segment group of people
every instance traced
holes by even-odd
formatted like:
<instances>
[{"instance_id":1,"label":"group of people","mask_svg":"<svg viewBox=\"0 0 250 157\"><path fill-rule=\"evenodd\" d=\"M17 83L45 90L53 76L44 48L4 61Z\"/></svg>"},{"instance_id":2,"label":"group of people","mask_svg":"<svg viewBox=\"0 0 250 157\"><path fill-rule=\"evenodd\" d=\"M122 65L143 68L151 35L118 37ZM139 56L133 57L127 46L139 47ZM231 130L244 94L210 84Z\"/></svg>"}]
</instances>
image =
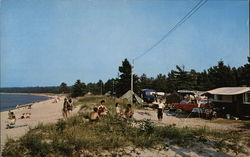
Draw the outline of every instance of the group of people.
<instances>
[{"instance_id":1,"label":"group of people","mask_svg":"<svg viewBox=\"0 0 250 157\"><path fill-rule=\"evenodd\" d=\"M108 114L109 110L108 109L105 105L105 100L103 100L99 103L101 104L97 107L94 107L92 112L90 113L89 117L90 121L97 121L104 117ZM117 103L115 105L115 111L116 117L121 118L132 118L134 113L133 109L131 104L127 104L126 109L123 111L121 110L120 105L121 104ZM64 119L67 119L69 115L73 108L73 102L71 98L69 99L65 98L64 100L63 107L63 115ZM157 117L160 122L163 118L163 114L165 106L162 99L160 99L158 103L157 113Z\"/></svg>"},{"instance_id":2,"label":"group of people","mask_svg":"<svg viewBox=\"0 0 250 157\"><path fill-rule=\"evenodd\" d=\"M29 112L22 113L22 115L18 118L16 116L14 112L10 110L8 112L8 120L6 121L7 125L8 126L17 124L16 123L17 119L23 119L31 118L31 113ZM25 106L25 108L31 109L32 104ZM16 107L19 109L20 109L20 106Z\"/></svg>"},{"instance_id":3,"label":"group of people","mask_svg":"<svg viewBox=\"0 0 250 157\"><path fill-rule=\"evenodd\" d=\"M63 115L64 119L67 119L70 113L71 110L72 112L73 108L73 101L70 97L69 99L65 98L64 100L63 107L62 112L63 110Z\"/></svg>"},{"instance_id":4,"label":"group of people","mask_svg":"<svg viewBox=\"0 0 250 157\"><path fill-rule=\"evenodd\" d=\"M97 121L101 119L101 118L106 116L107 115L109 111L107 107L105 105L105 101L103 100L99 103L101 104L97 107L94 107L92 112L91 112L89 117L90 121ZM132 118L132 117L134 113L132 109L132 105L131 104L127 104L127 106L124 112L122 112L120 107L119 103L116 103L115 106L115 113L118 118Z\"/></svg>"}]
</instances>

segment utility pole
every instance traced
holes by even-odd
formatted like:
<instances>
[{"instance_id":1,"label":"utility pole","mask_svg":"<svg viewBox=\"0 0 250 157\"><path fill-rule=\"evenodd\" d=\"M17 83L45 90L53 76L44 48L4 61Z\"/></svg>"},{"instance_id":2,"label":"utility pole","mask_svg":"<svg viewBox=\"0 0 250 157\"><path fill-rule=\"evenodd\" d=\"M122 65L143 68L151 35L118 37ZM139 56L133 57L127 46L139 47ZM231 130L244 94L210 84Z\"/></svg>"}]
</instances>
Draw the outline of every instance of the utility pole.
<instances>
[{"instance_id":1,"label":"utility pole","mask_svg":"<svg viewBox=\"0 0 250 157\"><path fill-rule=\"evenodd\" d=\"M131 105L133 105L133 95L134 97L133 90L133 72L134 64L134 60L132 60L131 71L131 89L132 93L131 98Z\"/></svg>"},{"instance_id":2,"label":"utility pole","mask_svg":"<svg viewBox=\"0 0 250 157\"><path fill-rule=\"evenodd\" d=\"M114 97L114 79L113 82L112 94Z\"/></svg>"},{"instance_id":3,"label":"utility pole","mask_svg":"<svg viewBox=\"0 0 250 157\"><path fill-rule=\"evenodd\" d=\"M103 95L102 88L102 81L101 84L101 95Z\"/></svg>"}]
</instances>

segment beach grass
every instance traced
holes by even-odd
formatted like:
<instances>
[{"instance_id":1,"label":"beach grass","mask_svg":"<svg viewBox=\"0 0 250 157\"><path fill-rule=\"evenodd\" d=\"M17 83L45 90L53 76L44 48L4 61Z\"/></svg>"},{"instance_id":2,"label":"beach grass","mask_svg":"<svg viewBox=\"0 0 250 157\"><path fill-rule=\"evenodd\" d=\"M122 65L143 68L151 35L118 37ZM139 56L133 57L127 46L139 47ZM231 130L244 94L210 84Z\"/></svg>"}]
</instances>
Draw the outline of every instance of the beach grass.
<instances>
[{"instance_id":1,"label":"beach grass","mask_svg":"<svg viewBox=\"0 0 250 157\"><path fill-rule=\"evenodd\" d=\"M90 96L79 97L78 96L77 101L75 104L76 106L78 105L82 106L80 108L80 110L84 112L87 111L92 111L93 108L99 106L101 101L104 100L105 100L105 105L108 109L111 114L115 114L113 113L115 110L115 104L118 103L119 103L121 110L123 110L125 109L127 104L131 104L130 103L128 100L124 99L115 98L111 97L107 97L102 95L92 95ZM141 109L142 107L141 105L137 104L133 104L132 108L133 107L135 109Z\"/></svg>"},{"instance_id":2,"label":"beach grass","mask_svg":"<svg viewBox=\"0 0 250 157\"><path fill-rule=\"evenodd\" d=\"M185 127L186 128L178 128L174 126L154 126L149 120L142 121L118 119L114 117L110 116L97 123L89 122L85 121L80 115L69 118L68 121L60 120L55 124L45 125L39 124L36 128L30 129L28 133L19 139L16 140L12 139L8 139L3 151L3 156L22 156L26 154L33 156L55 155L62 156L77 156L84 153L86 150L90 152L99 153L105 151L111 151L130 146L141 148L150 148L165 147L168 140L168 145L176 145L182 147L189 147L199 143L212 145L219 150L232 150L237 154L241 152L244 152L242 147L238 143L240 136L236 133L224 133L211 130L207 128L197 129Z\"/></svg>"},{"instance_id":3,"label":"beach grass","mask_svg":"<svg viewBox=\"0 0 250 157\"><path fill-rule=\"evenodd\" d=\"M18 139L8 139L4 147L2 155L5 156L16 156L14 157L24 156L78 156L82 155L91 156L103 153L104 152L114 152L129 147L147 149L167 148L171 145L186 148L193 147L191 146L204 144L215 148L219 151L232 151L236 154L240 153L244 153L244 149L240 144L241 136L236 132L227 131L223 132L212 130L206 127L198 128L193 128L187 127L179 128L173 125L163 126L156 126L149 120L141 120L117 118L112 112L106 117L97 122L90 122L85 117L90 113L84 108L79 114L71 117L66 120L60 120L54 124L44 124L40 123L35 127L30 129L25 135ZM88 97L79 99L79 104L86 104L86 108L90 104L95 102L97 103L104 98L100 96L92 98ZM112 98L105 98L107 107L114 107ZM122 151L123 154L126 151Z\"/></svg>"}]
</instances>

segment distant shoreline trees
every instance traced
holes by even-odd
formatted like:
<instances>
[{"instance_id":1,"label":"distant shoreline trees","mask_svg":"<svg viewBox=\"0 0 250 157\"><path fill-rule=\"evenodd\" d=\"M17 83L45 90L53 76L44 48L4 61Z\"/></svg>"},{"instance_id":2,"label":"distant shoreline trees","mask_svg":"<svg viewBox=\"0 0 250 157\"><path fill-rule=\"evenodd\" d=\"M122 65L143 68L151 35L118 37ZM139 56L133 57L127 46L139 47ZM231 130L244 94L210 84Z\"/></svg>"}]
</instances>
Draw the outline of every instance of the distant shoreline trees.
<instances>
[{"instance_id":1,"label":"distant shoreline trees","mask_svg":"<svg viewBox=\"0 0 250 157\"><path fill-rule=\"evenodd\" d=\"M250 87L250 56L248 59L248 63L238 68L232 67L225 65L223 61L219 61L217 65L209 68L201 72L197 72L193 69L186 71L184 66L182 67L177 65L175 70L171 70L167 75L163 74L159 74L155 77L147 77L146 74L142 74L139 78L137 75L134 75L134 90L138 95L141 89L155 89L156 91L167 92L175 92L180 89L195 90L199 90L204 91L227 86L227 87L238 86L246 86ZM88 92L95 94L104 94L108 92L114 94L118 97L122 95L130 89L131 73L131 65L126 58L118 69L120 73L119 78L111 78L104 83L101 79L96 83L88 83L87 85L79 80L78 79L73 86L69 87L66 83L62 82L60 86L54 87L35 87L13 88L0 88L0 92L7 92L34 93L67 93L71 92L71 95L75 97L77 96L81 96Z\"/></svg>"},{"instance_id":2,"label":"distant shoreline trees","mask_svg":"<svg viewBox=\"0 0 250 157\"><path fill-rule=\"evenodd\" d=\"M70 86L69 88L65 82L62 82L60 86L59 87L59 92L62 93L69 93L70 91Z\"/></svg>"}]
</instances>

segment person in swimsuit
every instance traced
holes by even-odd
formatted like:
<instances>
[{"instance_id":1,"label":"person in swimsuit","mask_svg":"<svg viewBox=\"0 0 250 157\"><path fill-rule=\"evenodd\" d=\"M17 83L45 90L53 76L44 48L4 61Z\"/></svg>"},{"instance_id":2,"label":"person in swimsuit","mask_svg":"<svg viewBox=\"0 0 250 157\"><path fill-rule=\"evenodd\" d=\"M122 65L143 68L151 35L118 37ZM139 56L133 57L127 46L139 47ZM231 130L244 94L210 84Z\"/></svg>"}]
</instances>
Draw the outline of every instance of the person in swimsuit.
<instances>
[{"instance_id":1,"label":"person in swimsuit","mask_svg":"<svg viewBox=\"0 0 250 157\"><path fill-rule=\"evenodd\" d=\"M108 110L105 105L105 101L103 100L102 100L100 105L98 107L98 114L101 116L106 116L108 111Z\"/></svg>"},{"instance_id":2,"label":"person in swimsuit","mask_svg":"<svg viewBox=\"0 0 250 157\"><path fill-rule=\"evenodd\" d=\"M131 104L127 104L127 106L124 114L125 116L125 118L132 118L134 113L132 109L132 108Z\"/></svg>"},{"instance_id":3,"label":"person in swimsuit","mask_svg":"<svg viewBox=\"0 0 250 157\"><path fill-rule=\"evenodd\" d=\"M63 116L65 120L66 120L68 116L68 110L67 109L68 105L68 101L66 97L64 100L62 112L63 112Z\"/></svg>"},{"instance_id":4,"label":"person in swimsuit","mask_svg":"<svg viewBox=\"0 0 250 157\"><path fill-rule=\"evenodd\" d=\"M95 107L93 108L93 112L90 113L90 118L89 116L90 121L94 122L99 120L98 109L99 108Z\"/></svg>"}]
</instances>

